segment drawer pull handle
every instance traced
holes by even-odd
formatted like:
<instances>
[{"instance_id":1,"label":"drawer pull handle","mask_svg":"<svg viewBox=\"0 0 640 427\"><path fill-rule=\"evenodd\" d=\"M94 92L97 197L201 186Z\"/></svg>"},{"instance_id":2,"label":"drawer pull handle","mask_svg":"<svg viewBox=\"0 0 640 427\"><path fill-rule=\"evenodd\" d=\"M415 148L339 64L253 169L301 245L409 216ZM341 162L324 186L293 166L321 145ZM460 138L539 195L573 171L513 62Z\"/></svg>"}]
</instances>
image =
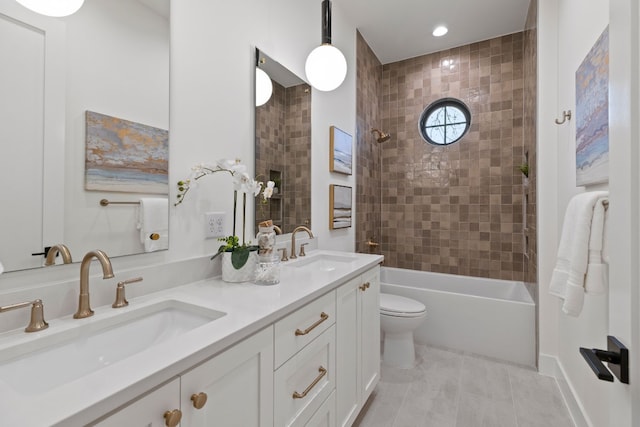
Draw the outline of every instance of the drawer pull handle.
<instances>
[{"instance_id":1,"label":"drawer pull handle","mask_svg":"<svg viewBox=\"0 0 640 427\"><path fill-rule=\"evenodd\" d=\"M368 282L365 283L358 287L362 291L364 291L370 287L370 283Z\"/></svg>"},{"instance_id":2,"label":"drawer pull handle","mask_svg":"<svg viewBox=\"0 0 640 427\"><path fill-rule=\"evenodd\" d=\"M191 398L194 408L198 409L202 409L205 405L207 401L207 394L203 392L199 392L201 393L191 395Z\"/></svg>"},{"instance_id":3,"label":"drawer pull handle","mask_svg":"<svg viewBox=\"0 0 640 427\"><path fill-rule=\"evenodd\" d=\"M296 329L295 334L297 336L301 336L309 334L309 333L323 322L327 320L330 316L324 312L323 311L320 315L320 319L303 331L299 330L301 329Z\"/></svg>"},{"instance_id":4,"label":"drawer pull handle","mask_svg":"<svg viewBox=\"0 0 640 427\"><path fill-rule=\"evenodd\" d=\"M178 409L174 409L176 410L167 411L164 413L165 425L168 427L175 427L180 423L182 415L182 412Z\"/></svg>"},{"instance_id":5,"label":"drawer pull handle","mask_svg":"<svg viewBox=\"0 0 640 427\"><path fill-rule=\"evenodd\" d=\"M327 374L327 370L324 367L320 366L319 369L319 374L315 379L302 393L298 393L297 391L293 393L293 398L296 399L300 399L304 398L323 377Z\"/></svg>"}]
</instances>

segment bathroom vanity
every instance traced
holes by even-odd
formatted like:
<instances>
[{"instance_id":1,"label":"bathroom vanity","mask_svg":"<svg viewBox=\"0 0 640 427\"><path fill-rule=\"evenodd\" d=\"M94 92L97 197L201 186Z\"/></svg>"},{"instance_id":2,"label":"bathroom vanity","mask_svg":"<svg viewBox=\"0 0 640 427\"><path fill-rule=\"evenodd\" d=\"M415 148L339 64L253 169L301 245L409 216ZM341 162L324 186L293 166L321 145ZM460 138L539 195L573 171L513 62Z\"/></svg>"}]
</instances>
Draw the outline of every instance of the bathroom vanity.
<instances>
[{"instance_id":1,"label":"bathroom vanity","mask_svg":"<svg viewBox=\"0 0 640 427\"><path fill-rule=\"evenodd\" d=\"M0 391L2 395L3 424L30 426L42 425L157 426L173 425L190 426L318 426L351 425L379 380L380 355L378 294L381 256L313 250L308 256L282 264L281 284L271 286L226 283L214 278L134 298L126 308L96 307L94 317L78 320L69 317L51 320L47 330L31 334L14 331L0 335ZM87 351L87 344L100 348L105 340L109 343L104 351L65 365L69 354ZM38 371L20 383L24 368L36 367L44 381L42 389L38 384ZM85 366L85 359L95 358L103 365Z\"/></svg>"}]
</instances>

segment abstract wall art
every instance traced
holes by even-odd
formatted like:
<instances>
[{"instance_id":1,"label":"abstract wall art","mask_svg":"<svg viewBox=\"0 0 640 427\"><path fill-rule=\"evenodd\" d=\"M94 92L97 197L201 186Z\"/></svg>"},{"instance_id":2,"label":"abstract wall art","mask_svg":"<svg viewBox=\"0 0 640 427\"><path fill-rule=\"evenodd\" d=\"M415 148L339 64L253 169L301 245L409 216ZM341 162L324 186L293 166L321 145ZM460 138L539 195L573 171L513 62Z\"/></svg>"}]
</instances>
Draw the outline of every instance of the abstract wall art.
<instances>
[{"instance_id":1,"label":"abstract wall art","mask_svg":"<svg viewBox=\"0 0 640 427\"><path fill-rule=\"evenodd\" d=\"M331 230L351 227L352 219L352 187L331 184L330 187L330 222L329 226Z\"/></svg>"},{"instance_id":2,"label":"abstract wall art","mask_svg":"<svg viewBox=\"0 0 640 427\"><path fill-rule=\"evenodd\" d=\"M609 170L609 130L608 126L609 64L609 32L607 27L598 39L581 64L576 72L576 185L581 186L608 182Z\"/></svg>"},{"instance_id":3,"label":"abstract wall art","mask_svg":"<svg viewBox=\"0 0 640 427\"><path fill-rule=\"evenodd\" d=\"M157 194L168 194L168 131L134 122L86 110L86 137L85 188L89 190L123 192Z\"/></svg>"},{"instance_id":4,"label":"abstract wall art","mask_svg":"<svg viewBox=\"0 0 640 427\"><path fill-rule=\"evenodd\" d=\"M334 126L330 126L330 171L350 175L352 174L352 136Z\"/></svg>"}]
</instances>

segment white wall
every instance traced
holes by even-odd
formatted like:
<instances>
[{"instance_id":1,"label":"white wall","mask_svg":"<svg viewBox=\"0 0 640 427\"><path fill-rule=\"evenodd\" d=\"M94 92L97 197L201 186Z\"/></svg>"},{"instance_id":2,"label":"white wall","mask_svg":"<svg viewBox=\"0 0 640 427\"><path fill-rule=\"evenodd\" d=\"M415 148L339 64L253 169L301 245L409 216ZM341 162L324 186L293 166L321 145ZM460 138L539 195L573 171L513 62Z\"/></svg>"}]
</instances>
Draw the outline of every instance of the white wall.
<instances>
[{"instance_id":1,"label":"white wall","mask_svg":"<svg viewBox=\"0 0 640 427\"><path fill-rule=\"evenodd\" d=\"M542 0L540 10L540 41L538 52L540 60L538 141L539 167L539 241L543 242L539 250L540 316L540 348L541 372L549 371L548 361L555 357L579 405L587 423L594 426L608 425L607 395L608 385L597 379L579 353L579 347L606 348L606 337L608 330L608 301L606 296L585 295L584 308L578 317L567 316L560 311L561 304L558 298L548 295L548 285L554 265L565 210L571 197L579 192L607 188L605 184L597 187L575 187L575 118L560 127L553 122L555 117L561 117L562 110L571 110L575 115L575 72L597 39L608 24L609 0L595 0L588 2L577 0L564 0L557 2Z\"/></svg>"}]
</instances>

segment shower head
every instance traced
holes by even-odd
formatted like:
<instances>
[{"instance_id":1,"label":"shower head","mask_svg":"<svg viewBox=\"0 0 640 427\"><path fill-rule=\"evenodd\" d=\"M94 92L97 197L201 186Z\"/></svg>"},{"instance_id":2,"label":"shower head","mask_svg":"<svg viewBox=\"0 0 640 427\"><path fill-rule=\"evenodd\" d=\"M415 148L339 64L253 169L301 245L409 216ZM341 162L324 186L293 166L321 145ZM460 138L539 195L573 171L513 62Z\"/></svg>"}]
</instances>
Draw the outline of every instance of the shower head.
<instances>
[{"instance_id":1,"label":"shower head","mask_svg":"<svg viewBox=\"0 0 640 427\"><path fill-rule=\"evenodd\" d=\"M384 132L377 129L373 129L372 128L371 133L376 133L378 134L377 141L379 143L385 142L389 140L391 136L390 134Z\"/></svg>"}]
</instances>

